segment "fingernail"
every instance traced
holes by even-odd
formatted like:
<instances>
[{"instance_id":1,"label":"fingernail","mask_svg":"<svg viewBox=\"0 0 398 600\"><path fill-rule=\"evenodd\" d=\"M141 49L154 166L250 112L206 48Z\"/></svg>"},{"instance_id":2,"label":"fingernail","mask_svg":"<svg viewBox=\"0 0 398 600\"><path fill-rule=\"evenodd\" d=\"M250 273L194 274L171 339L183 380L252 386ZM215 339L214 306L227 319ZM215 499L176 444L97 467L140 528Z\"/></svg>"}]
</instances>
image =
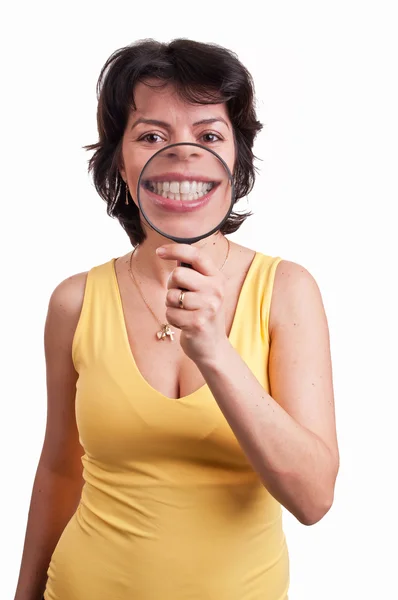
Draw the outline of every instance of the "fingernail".
<instances>
[{"instance_id":1,"label":"fingernail","mask_svg":"<svg viewBox=\"0 0 398 600\"><path fill-rule=\"evenodd\" d=\"M161 256L165 255L166 251L164 248L160 247L156 249L156 251L157 255Z\"/></svg>"}]
</instances>

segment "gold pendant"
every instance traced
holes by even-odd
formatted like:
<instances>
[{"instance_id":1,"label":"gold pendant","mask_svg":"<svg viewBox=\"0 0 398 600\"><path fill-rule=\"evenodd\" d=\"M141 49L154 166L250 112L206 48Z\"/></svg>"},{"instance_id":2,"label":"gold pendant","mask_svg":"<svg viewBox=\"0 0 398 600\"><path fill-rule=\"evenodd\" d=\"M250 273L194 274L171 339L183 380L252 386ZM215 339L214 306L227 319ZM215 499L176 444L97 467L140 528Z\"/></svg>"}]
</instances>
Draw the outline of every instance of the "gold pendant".
<instances>
[{"instance_id":1,"label":"gold pendant","mask_svg":"<svg viewBox=\"0 0 398 600\"><path fill-rule=\"evenodd\" d=\"M158 331L156 335L158 340L164 340L169 336L171 341L174 341L174 336L175 332L171 330L170 325L168 324L163 324L160 331Z\"/></svg>"}]
</instances>

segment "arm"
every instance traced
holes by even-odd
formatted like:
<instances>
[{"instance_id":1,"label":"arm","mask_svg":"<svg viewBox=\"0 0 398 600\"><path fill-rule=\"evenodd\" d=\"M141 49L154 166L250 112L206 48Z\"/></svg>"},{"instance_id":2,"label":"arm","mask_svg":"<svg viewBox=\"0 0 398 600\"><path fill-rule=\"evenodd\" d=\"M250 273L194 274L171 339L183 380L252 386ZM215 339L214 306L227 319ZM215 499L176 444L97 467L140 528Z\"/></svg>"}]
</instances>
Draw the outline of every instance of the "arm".
<instances>
[{"instance_id":1,"label":"arm","mask_svg":"<svg viewBox=\"0 0 398 600\"><path fill-rule=\"evenodd\" d=\"M211 362L202 361L197 364L223 413L251 463L272 495L304 524L314 524L324 516L332 504L339 462L335 425L333 386L328 327L320 292L312 276L302 266L283 260L277 267L273 293L270 321L271 346L268 366L272 396L268 395L234 348L228 343Z\"/></svg>"},{"instance_id":2,"label":"arm","mask_svg":"<svg viewBox=\"0 0 398 600\"><path fill-rule=\"evenodd\" d=\"M74 405L77 375L73 365L71 355L72 341L82 306L86 274L82 273L65 280L53 292L49 304L44 337L47 379L47 422L44 442L34 482L19 578L14 600L41 600L47 579L47 571L53 551L67 523L75 511L79 502L83 483L81 458L84 452L80 444L76 425Z\"/></svg>"}]
</instances>

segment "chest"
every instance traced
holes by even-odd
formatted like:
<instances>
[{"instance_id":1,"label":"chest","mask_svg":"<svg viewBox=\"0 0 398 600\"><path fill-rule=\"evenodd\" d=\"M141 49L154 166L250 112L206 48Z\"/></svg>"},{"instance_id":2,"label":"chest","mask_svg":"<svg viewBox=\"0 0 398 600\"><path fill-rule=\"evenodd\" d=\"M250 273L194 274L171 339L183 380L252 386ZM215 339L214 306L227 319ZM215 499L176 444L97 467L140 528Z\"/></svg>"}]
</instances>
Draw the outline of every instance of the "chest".
<instances>
[{"instance_id":1,"label":"chest","mask_svg":"<svg viewBox=\"0 0 398 600\"><path fill-rule=\"evenodd\" d=\"M154 314L149 309L137 288L129 277L121 276L119 284L123 310L124 324L126 331L133 361L142 376L150 386L166 397L176 399L191 395L205 384L204 378L196 365L183 351L180 344L181 331L177 328L171 327L174 336L165 336L163 340L158 338L157 333L162 329L157 319L162 323L166 323L165 314L165 291L160 289L141 289ZM228 279L223 304L224 310L226 335L229 337L234 324L237 307L241 297L242 288L247 270L243 270L239 276Z\"/></svg>"}]
</instances>

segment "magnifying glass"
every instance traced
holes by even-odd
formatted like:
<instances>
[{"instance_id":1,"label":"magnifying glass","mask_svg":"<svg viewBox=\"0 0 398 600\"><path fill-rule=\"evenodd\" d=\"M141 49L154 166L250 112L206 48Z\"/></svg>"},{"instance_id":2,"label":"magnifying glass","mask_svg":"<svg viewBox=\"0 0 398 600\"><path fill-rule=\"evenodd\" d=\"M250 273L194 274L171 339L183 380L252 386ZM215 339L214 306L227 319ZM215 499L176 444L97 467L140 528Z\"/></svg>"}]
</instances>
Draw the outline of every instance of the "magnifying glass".
<instances>
[{"instance_id":1,"label":"magnifying glass","mask_svg":"<svg viewBox=\"0 0 398 600\"><path fill-rule=\"evenodd\" d=\"M156 152L146 163L140 174L137 186L137 201L143 217L150 227L166 238L178 243L192 244L209 236L219 230L227 220L233 208L235 198L232 174L224 160L213 150L199 144L185 142L169 145ZM184 267L192 268L190 264L180 263Z\"/></svg>"}]
</instances>

